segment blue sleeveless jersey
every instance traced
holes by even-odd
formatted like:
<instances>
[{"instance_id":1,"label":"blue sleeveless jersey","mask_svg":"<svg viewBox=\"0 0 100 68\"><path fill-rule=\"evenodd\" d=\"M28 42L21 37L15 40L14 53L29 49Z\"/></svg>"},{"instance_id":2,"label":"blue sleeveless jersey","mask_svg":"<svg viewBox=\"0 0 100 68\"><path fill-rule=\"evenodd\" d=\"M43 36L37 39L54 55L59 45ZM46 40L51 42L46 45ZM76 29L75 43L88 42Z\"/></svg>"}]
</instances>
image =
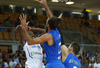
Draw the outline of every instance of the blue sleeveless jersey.
<instances>
[{"instance_id":1,"label":"blue sleeveless jersey","mask_svg":"<svg viewBox=\"0 0 100 68\"><path fill-rule=\"evenodd\" d=\"M60 59L61 57L61 36L58 30L52 30L48 32L47 33L47 34L51 34L54 40L54 44L50 46L50 44L49 46L47 42L42 43L44 44L45 54L46 52L46 57L45 58L47 63L48 63L45 68L58 68L56 67L61 68L65 68L63 64Z\"/></svg>"},{"instance_id":2,"label":"blue sleeveless jersey","mask_svg":"<svg viewBox=\"0 0 100 68\"><path fill-rule=\"evenodd\" d=\"M51 61L52 60L59 60L59 59L61 56L61 36L58 30L52 30L46 33L47 34L51 34L54 40L54 44L50 46L50 44L49 46L47 42L42 43L44 44L44 48L46 53L46 57L45 58L47 63Z\"/></svg>"},{"instance_id":3,"label":"blue sleeveless jersey","mask_svg":"<svg viewBox=\"0 0 100 68\"><path fill-rule=\"evenodd\" d=\"M76 56L75 56L71 53L69 53L64 63L63 63L65 67L66 68L81 68L81 63Z\"/></svg>"}]
</instances>

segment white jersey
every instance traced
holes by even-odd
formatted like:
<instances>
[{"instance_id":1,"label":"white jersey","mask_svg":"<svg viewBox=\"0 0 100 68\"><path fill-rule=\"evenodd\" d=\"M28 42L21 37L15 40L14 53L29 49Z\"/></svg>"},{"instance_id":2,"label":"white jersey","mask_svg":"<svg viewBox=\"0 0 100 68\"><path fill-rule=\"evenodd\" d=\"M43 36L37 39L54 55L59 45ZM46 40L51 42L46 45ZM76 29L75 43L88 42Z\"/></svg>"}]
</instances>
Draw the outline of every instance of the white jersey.
<instances>
[{"instance_id":1,"label":"white jersey","mask_svg":"<svg viewBox=\"0 0 100 68\"><path fill-rule=\"evenodd\" d=\"M42 48L40 44L32 45L29 46L27 42L28 41L26 41L23 47L24 52L25 50L27 60L25 64L25 68L43 68L44 66L43 62L42 64L43 57Z\"/></svg>"}]
</instances>

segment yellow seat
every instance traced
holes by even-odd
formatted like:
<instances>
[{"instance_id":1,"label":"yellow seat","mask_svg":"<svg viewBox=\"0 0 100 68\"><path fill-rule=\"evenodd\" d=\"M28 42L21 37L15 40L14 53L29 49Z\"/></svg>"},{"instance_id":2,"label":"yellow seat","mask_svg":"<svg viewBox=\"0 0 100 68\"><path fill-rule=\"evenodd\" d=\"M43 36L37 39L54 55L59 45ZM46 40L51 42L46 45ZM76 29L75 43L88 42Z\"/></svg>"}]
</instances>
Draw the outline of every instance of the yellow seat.
<instances>
[{"instance_id":1,"label":"yellow seat","mask_svg":"<svg viewBox=\"0 0 100 68\"><path fill-rule=\"evenodd\" d=\"M13 32L9 32L10 40L14 40L14 36Z\"/></svg>"},{"instance_id":2,"label":"yellow seat","mask_svg":"<svg viewBox=\"0 0 100 68\"><path fill-rule=\"evenodd\" d=\"M93 40L93 36L92 32L89 31L89 38L92 42Z\"/></svg>"},{"instance_id":3,"label":"yellow seat","mask_svg":"<svg viewBox=\"0 0 100 68\"><path fill-rule=\"evenodd\" d=\"M9 33L7 32L3 32L4 38L4 40L9 40Z\"/></svg>"},{"instance_id":4,"label":"yellow seat","mask_svg":"<svg viewBox=\"0 0 100 68\"><path fill-rule=\"evenodd\" d=\"M86 28L85 27L81 27L81 30L84 36L87 37L88 33Z\"/></svg>"},{"instance_id":5,"label":"yellow seat","mask_svg":"<svg viewBox=\"0 0 100 68\"><path fill-rule=\"evenodd\" d=\"M0 30L0 40L3 40L3 34Z\"/></svg>"},{"instance_id":6,"label":"yellow seat","mask_svg":"<svg viewBox=\"0 0 100 68\"><path fill-rule=\"evenodd\" d=\"M16 31L15 36L16 40L19 41L20 39L18 33Z\"/></svg>"}]
</instances>

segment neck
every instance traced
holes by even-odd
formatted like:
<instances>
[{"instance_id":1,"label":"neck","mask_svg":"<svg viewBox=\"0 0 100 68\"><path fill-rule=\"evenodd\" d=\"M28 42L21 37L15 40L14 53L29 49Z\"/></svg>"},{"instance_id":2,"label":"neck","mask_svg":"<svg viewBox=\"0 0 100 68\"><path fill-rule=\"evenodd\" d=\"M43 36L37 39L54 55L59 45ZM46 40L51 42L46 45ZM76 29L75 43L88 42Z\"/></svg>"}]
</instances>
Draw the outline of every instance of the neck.
<instances>
[{"instance_id":1,"label":"neck","mask_svg":"<svg viewBox=\"0 0 100 68\"><path fill-rule=\"evenodd\" d=\"M71 53L75 56L76 56L73 52L69 52Z\"/></svg>"},{"instance_id":2,"label":"neck","mask_svg":"<svg viewBox=\"0 0 100 68\"><path fill-rule=\"evenodd\" d=\"M48 29L48 33L50 31L49 27Z\"/></svg>"}]
</instances>

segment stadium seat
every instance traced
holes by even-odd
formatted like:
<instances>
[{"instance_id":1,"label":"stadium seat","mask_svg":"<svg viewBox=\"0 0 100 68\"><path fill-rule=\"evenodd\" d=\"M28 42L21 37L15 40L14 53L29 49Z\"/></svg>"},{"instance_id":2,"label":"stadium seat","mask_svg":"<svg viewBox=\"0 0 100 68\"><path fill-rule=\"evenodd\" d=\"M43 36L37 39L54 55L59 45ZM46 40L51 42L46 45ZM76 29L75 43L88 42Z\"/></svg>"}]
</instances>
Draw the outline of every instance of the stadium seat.
<instances>
[{"instance_id":1,"label":"stadium seat","mask_svg":"<svg viewBox=\"0 0 100 68\"><path fill-rule=\"evenodd\" d=\"M9 32L9 34L10 40L14 40L14 36L13 32Z\"/></svg>"},{"instance_id":2,"label":"stadium seat","mask_svg":"<svg viewBox=\"0 0 100 68\"><path fill-rule=\"evenodd\" d=\"M4 40L9 40L9 33L7 32L3 32L4 38Z\"/></svg>"},{"instance_id":3,"label":"stadium seat","mask_svg":"<svg viewBox=\"0 0 100 68\"><path fill-rule=\"evenodd\" d=\"M3 34L0 30L0 40L3 40Z\"/></svg>"},{"instance_id":4,"label":"stadium seat","mask_svg":"<svg viewBox=\"0 0 100 68\"><path fill-rule=\"evenodd\" d=\"M89 38L92 42L93 40L93 36L92 32L89 31Z\"/></svg>"},{"instance_id":5,"label":"stadium seat","mask_svg":"<svg viewBox=\"0 0 100 68\"><path fill-rule=\"evenodd\" d=\"M84 36L87 37L88 33L86 28L85 27L81 27L81 30Z\"/></svg>"},{"instance_id":6,"label":"stadium seat","mask_svg":"<svg viewBox=\"0 0 100 68\"><path fill-rule=\"evenodd\" d=\"M76 24L76 28L79 33L81 30L80 25L78 24Z\"/></svg>"},{"instance_id":7,"label":"stadium seat","mask_svg":"<svg viewBox=\"0 0 100 68\"><path fill-rule=\"evenodd\" d=\"M18 42L20 38L19 37L18 33L16 31L15 36L15 37Z\"/></svg>"}]
</instances>

